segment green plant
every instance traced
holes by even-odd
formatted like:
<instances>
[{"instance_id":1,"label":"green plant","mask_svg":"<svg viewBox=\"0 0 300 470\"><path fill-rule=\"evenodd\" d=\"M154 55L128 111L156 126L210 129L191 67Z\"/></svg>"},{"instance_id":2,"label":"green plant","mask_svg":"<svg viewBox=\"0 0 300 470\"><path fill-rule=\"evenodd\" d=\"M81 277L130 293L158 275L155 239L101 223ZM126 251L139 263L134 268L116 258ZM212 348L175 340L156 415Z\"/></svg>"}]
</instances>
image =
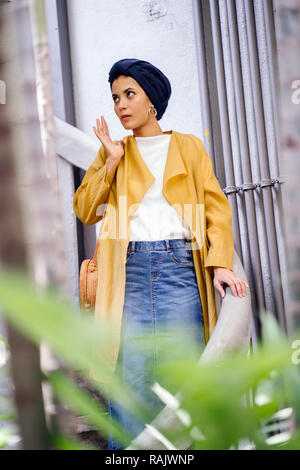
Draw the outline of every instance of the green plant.
<instances>
[{"instance_id":1,"label":"green plant","mask_svg":"<svg viewBox=\"0 0 300 470\"><path fill-rule=\"evenodd\" d=\"M283 433L285 440L273 443L269 435L282 429L282 424L270 423L279 410L290 408L298 423L300 419L300 383L299 366L292 361L293 350L289 342L281 332L275 320L269 315L262 313L264 341L254 356L247 360L237 351L233 352L214 364L198 364L193 355L188 354L186 359L167 361L157 369L158 379L153 389L163 403L173 409L183 425L173 430L165 426L158 430L169 443L181 438L192 437L194 449L227 449L237 447L240 439L249 439L256 449L300 449L300 434L298 428ZM38 344L43 340L47 343L55 355L71 368L84 374L90 381L89 372L91 368L102 375L106 374L111 378L110 394L118 401L147 423L152 422L151 413L132 389L125 388L116 374L110 377L104 361L100 363L93 353L91 345L95 338L102 346L104 355L109 333L109 324L97 325L92 318L80 315L65 301L61 299L55 289L38 290L32 281L19 272L0 269L0 305L8 320L33 341ZM44 379L50 383L56 395L77 413L85 416L88 423L107 437L109 426L108 417L101 403L95 403L87 391L80 389L62 369L46 373ZM68 437L53 434L53 448L84 448L82 444ZM114 420L112 425L120 441L128 445L133 437ZM105 396L108 389L94 380L93 385ZM246 403L249 392L253 393L252 403ZM180 401L173 396L180 389Z\"/></svg>"}]
</instances>

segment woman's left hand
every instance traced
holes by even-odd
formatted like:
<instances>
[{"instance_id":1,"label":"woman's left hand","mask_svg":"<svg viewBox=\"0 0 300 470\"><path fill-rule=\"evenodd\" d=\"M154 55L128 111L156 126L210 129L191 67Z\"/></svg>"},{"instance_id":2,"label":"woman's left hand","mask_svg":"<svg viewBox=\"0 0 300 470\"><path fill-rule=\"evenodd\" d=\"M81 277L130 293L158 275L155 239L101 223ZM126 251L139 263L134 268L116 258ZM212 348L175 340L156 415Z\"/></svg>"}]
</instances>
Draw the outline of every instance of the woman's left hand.
<instances>
[{"instance_id":1,"label":"woman's left hand","mask_svg":"<svg viewBox=\"0 0 300 470\"><path fill-rule=\"evenodd\" d=\"M221 287L224 283L228 284L230 287L234 296L240 295L238 296L243 297L246 295L246 288L249 287L248 283L244 280L238 277L234 272L229 269L220 267L214 267L214 278L213 282L214 286L219 292L222 298L226 297L225 296L225 290Z\"/></svg>"}]
</instances>

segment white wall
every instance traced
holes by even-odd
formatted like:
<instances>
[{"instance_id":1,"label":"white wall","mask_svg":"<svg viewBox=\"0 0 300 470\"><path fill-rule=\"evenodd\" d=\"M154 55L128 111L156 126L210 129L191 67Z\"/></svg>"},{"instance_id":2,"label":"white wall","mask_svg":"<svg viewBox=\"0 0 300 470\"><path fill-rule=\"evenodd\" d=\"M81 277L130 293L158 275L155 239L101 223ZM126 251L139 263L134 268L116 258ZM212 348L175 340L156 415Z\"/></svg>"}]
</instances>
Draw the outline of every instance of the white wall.
<instances>
[{"instance_id":1,"label":"white wall","mask_svg":"<svg viewBox=\"0 0 300 470\"><path fill-rule=\"evenodd\" d=\"M192 8L192 0L68 0L68 9L76 120L77 127L96 138L93 129L97 117L103 114L108 124L112 139L120 139L124 136L133 133L124 128L115 114L107 75L113 63L122 58L133 57L149 61L162 70L169 79L172 87L172 92L167 110L159 123L163 131L173 129L179 132L191 133L203 137L200 109L200 100L196 60Z\"/></svg>"}]
</instances>

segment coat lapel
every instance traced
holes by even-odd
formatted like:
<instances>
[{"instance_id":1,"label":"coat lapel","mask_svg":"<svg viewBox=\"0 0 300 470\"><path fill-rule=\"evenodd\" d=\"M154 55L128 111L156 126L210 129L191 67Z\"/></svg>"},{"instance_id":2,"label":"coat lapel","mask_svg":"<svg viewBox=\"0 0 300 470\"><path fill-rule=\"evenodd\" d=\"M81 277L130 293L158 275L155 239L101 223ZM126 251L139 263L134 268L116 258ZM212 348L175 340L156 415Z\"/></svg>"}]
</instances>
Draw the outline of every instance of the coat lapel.
<instances>
[{"instance_id":1,"label":"coat lapel","mask_svg":"<svg viewBox=\"0 0 300 470\"><path fill-rule=\"evenodd\" d=\"M181 154L179 150L179 144L177 134L175 131L168 131L163 133L165 134L172 133L169 144L168 152L166 162L163 179L163 187L162 192L163 194L169 180L174 177L181 175L187 175L188 173L183 160Z\"/></svg>"},{"instance_id":2,"label":"coat lapel","mask_svg":"<svg viewBox=\"0 0 300 470\"><path fill-rule=\"evenodd\" d=\"M128 200L128 207L135 206L130 212L130 216L132 216L147 191L155 180L155 178L141 156L139 149L134 136L127 136L126 145L127 157L125 163L125 173L127 173L128 191L127 190ZM167 193L166 188L170 179L180 175L187 175L188 173L179 150L179 144L177 140L177 133L171 130L169 131L165 131L164 134L171 134L163 179L163 187L162 192L166 197Z\"/></svg>"},{"instance_id":3,"label":"coat lapel","mask_svg":"<svg viewBox=\"0 0 300 470\"><path fill-rule=\"evenodd\" d=\"M179 137L174 130L164 131L164 134L171 134L164 172L162 194L169 204L172 205L179 215L186 223L188 227L192 227L192 221L195 216L192 212L195 211L192 189L188 175L188 171L180 150ZM128 239L124 241L123 255L124 261L126 258L126 253L129 241L129 233L130 219L137 209L144 196L155 180L155 178L146 164L139 150L134 136L126 136L125 141L124 174L124 186L122 194L127 194L127 215ZM184 211L184 204L191 206L191 211ZM185 197L183 202L182 199L183 193Z\"/></svg>"}]
</instances>

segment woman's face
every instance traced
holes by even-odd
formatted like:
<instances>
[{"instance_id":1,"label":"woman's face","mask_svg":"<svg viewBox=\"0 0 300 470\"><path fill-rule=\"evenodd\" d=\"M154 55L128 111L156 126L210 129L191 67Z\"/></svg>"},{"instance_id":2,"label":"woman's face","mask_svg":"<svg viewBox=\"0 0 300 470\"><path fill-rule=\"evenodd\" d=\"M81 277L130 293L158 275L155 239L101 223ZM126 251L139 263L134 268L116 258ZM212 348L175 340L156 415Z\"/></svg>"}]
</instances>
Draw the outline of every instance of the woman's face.
<instances>
[{"instance_id":1,"label":"woman's face","mask_svg":"<svg viewBox=\"0 0 300 470\"><path fill-rule=\"evenodd\" d=\"M113 81L111 90L114 103L114 109L122 124L125 129L136 129L144 126L149 123L150 120L156 119L153 114L148 112L149 107L151 106L151 102L143 89L134 78L122 75ZM123 115L129 115L129 117L124 120Z\"/></svg>"}]
</instances>

